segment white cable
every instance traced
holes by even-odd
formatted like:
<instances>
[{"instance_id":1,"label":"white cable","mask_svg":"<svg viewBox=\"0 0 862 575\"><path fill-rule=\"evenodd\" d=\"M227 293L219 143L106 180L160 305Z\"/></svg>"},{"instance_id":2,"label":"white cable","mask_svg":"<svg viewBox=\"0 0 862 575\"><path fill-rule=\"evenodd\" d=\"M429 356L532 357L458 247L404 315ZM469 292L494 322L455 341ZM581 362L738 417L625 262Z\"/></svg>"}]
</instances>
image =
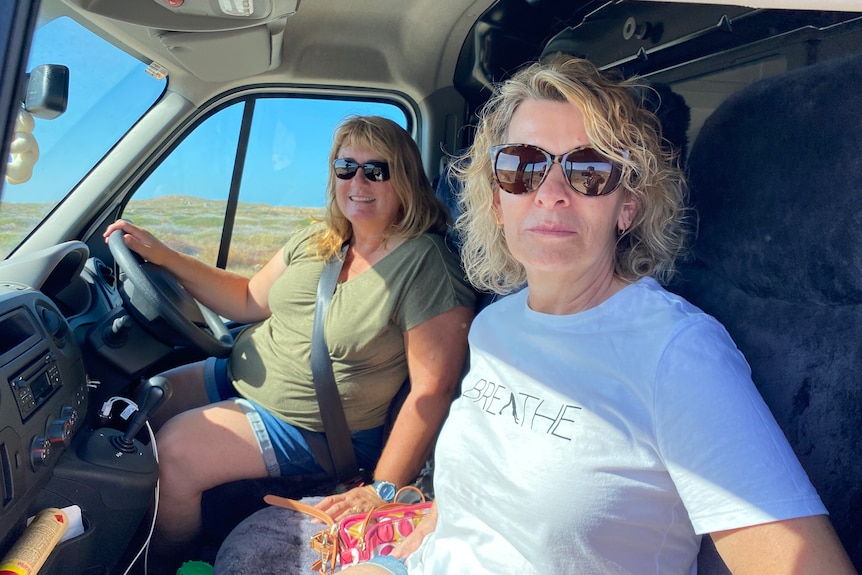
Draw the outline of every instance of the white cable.
<instances>
[{"instance_id":1,"label":"white cable","mask_svg":"<svg viewBox=\"0 0 862 575\"><path fill-rule=\"evenodd\" d=\"M159 479L157 478L154 495L154 499L153 514L149 532L145 541L141 548L132 560L123 575L129 575L133 567L141 556L142 552L144 555L144 574L148 573L148 559L149 547L154 530L158 511L159 499ZM155 435L148 420L145 424L149 434L151 447L155 460L158 466L158 454Z\"/></svg>"},{"instance_id":2,"label":"white cable","mask_svg":"<svg viewBox=\"0 0 862 575\"><path fill-rule=\"evenodd\" d=\"M123 419L128 419L128 415L125 413L132 413L138 410L137 404L133 401L127 398L119 396L114 396L104 402L99 413L100 418L105 419L110 419L113 406L116 401L123 401L129 406L122 414Z\"/></svg>"}]
</instances>

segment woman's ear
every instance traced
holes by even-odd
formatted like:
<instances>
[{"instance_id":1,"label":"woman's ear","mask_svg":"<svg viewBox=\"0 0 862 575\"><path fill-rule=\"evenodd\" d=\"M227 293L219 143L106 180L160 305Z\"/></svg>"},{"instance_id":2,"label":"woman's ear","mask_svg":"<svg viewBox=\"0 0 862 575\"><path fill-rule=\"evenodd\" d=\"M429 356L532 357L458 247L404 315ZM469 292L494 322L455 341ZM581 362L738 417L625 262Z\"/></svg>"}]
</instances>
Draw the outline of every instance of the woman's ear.
<instances>
[{"instance_id":1,"label":"woman's ear","mask_svg":"<svg viewBox=\"0 0 862 575\"><path fill-rule=\"evenodd\" d=\"M638 213L638 203L636 199L633 195L629 194L620 207L617 223L617 228L620 232L624 232L630 228Z\"/></svg>"}]
</instances>

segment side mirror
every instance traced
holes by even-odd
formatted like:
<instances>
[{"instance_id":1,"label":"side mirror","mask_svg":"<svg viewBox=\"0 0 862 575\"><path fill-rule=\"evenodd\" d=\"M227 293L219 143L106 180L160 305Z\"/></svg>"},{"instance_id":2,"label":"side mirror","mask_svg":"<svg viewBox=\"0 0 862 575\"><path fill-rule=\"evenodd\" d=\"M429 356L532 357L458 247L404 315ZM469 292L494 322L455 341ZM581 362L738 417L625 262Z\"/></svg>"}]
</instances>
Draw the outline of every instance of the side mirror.
<instances>
[{"instance_id":1,"label":"side mirror","mask_svg":"<svg viewBox=\"0 0 862 575\"><path fill-rule=\"evenodd\" d=\"M24 108L34 116L43 119L54 119L66 111L68 103L69 79L69 70L66 66L54 64L45 64L34 67L28 75L24 100Z\"/></svg>"}]
</instances>

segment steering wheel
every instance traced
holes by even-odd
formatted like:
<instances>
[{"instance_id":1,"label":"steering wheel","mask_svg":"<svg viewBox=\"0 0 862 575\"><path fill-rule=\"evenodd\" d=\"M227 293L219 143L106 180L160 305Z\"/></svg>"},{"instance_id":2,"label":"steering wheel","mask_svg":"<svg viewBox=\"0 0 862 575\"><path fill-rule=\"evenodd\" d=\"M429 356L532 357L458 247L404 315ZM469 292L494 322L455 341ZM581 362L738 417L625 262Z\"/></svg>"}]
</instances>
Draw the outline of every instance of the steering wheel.
<instances>
[{"instance_id":1,"label":"steering wheel","mask_svg":"<svg viewBox=\"0 0 862 575\"><path fill-rule=\"evenodd\" d=\"M184 289L174 276L163 267L142 260L124 243L122 230L116 230L109 237L108 243L109 249L119 267L126 274L123 298L137 318L160 339L174 345L178 343L171 336L179 335L182 343L188 343L208 355L223 358L229 356L233 345L233 337L222 319L216 314L201 304ZM167 324L172 333L166 333L160 324Z\"/></svg>"}]
</instances>

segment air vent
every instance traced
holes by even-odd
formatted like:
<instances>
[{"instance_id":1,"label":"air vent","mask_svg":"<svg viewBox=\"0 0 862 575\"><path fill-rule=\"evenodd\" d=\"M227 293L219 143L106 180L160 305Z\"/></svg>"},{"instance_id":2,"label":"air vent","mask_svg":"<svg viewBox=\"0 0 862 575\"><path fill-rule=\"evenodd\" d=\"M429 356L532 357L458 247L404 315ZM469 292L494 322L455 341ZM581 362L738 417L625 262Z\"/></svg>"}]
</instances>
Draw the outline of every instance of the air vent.
<instances>
[{"instance_id":1,"label":"air vent","mask_svg":"<svg viewBox=\"0 0 862 575\"><path fill-rule=\"evenodd\" d=\"M53 309L41 305L37 305L38 314L44 328L53 339L57 346L62 348L65 344L65 338L68 333L69 327L65 319Z\"/></svg>"},{"instance_id":2,"label":"air vent","mask_svg":"<svg viewBox=\"0 0 862 575\"><path fill-rule=\"evenodd\" d=\"M107 286L112 289L115 289L116 285L116 277L113 269L99 260L95 260L95 266L96 272L102 279Z\"/></svg>"},{"instance_id":3,"label":"air vent","mask_svg":"<svg viewBox=\"0 0 862 575\"><path fill-rule=\"evenodd\" d=\"M4 508L8 507L13 501L13 483L12 479L14 475L14 470L12 467L11 462L7 448L6 443L0 443L0 505Z\"/></svg>"}]
</instances>

